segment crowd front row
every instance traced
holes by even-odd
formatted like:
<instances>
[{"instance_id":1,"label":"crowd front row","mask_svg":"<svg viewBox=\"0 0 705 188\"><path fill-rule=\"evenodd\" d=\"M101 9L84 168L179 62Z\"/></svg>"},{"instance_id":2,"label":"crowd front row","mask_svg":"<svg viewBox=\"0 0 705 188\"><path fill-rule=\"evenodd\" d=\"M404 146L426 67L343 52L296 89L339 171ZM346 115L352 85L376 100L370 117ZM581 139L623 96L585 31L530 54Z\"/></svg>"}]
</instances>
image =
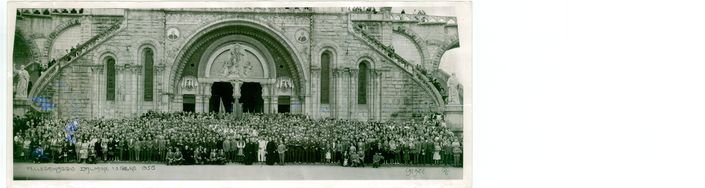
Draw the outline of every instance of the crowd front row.
<instances>
[{"instance_id":1,"label":"crowd front row","mask_svg":"<svg viewBox=\"0 0 705 188\"><path fill-rule=\"evenodd\" d=\"M67 163L90 163L124 161L139 162L162 162L168 165L196 165L211 164L222 165L228 163L283 165L287 163L314 163L356 167L388 165L431 165L462 166L462 146L459 139L442 123L442 119L427 118L402 122L365 122L348 120L312 119L299 115L265 114L245 114L240 116L208 113L149 113L140 117L125 119L74 120L45 118L39 119L28 117L15 119L15 124L22 124L25 129L16 131L14 138L15 161ZM66 126L73 122L75 127Z\"/></svg>"}]
</instances>

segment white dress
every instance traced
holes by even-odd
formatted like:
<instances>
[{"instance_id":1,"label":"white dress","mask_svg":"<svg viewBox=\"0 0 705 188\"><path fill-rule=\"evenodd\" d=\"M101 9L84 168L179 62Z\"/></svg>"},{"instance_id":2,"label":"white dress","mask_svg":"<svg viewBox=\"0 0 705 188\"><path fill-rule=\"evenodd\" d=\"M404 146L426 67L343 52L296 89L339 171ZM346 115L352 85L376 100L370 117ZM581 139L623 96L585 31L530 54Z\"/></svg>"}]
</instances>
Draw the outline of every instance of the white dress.
<instances>
[{"instance_id":1,"label":"white dress","mask_svg":"<svg viewBox=\"0 0 705 188\"><path fill-rule=\"evenodd\" d=\"M435 145L434 150L433 156L433 160L440 160L441 158L440 153L441 147L439 145Z\"/></svg>"}]
</instances>

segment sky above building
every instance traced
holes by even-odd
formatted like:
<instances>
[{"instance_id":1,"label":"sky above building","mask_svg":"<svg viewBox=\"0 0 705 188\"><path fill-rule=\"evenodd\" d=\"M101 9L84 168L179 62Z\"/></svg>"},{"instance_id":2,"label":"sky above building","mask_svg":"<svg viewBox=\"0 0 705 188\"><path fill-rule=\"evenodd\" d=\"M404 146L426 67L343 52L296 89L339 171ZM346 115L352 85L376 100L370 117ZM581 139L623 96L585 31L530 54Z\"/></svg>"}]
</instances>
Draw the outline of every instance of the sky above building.
<instances>
[{"instance_id":1,"label":"sky above building","mask_svg":"<svg viewBox=\"0 0 705 188\"><path fill-rule=\"evenodd\" d=\"M440 69L450 74L455 73L459 81L464 84L470 84L468 83L464 83L465 76L458 71L463 68L469 68L469 64L466 66L461 66L460 49L456 48L445 52L441 59L441 62L439 66ZM413 14L419 10L423 10L427 15L440 16L456 16L456 7L393 7L392 10L393 13L401 13L402 10L404 10L406 14Z\"/></svg>"}]
</instances>

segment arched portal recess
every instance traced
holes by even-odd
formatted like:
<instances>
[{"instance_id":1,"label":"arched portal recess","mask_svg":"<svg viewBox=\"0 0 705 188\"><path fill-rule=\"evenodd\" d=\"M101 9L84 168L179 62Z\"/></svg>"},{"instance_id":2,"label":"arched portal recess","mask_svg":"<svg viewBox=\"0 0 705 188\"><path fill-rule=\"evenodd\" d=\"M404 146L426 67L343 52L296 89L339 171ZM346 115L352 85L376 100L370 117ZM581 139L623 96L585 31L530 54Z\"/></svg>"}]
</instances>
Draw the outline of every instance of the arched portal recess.
<instances>
[{"instance_id":1,"label":"arched portal recess","mask_svg":"<svg viewBox=\"0 0 705 188\"><path fill-rule=\"evenodd\" d=\"M187 95L196 95L196 111L220 111L221 102L225 112L276 112L280 103L290 101L276 100L283 96L292 98L291 103L303 104L304 86L305 75L297 57L289 42L276 32L263 25L247 21L238 20L212 24L196 32L183 47L176 59L176 66L172 69L171 88L178 96ZM207 87L202 89L179 88L179 82L188 76L197 78L199 87ZM228 72L244 70L249 73L238 72L236 76L231 76ZM236 56L243 59L234 60ZM233 46L238 46L236 51ZM227 71L224 67L230 67ZM238 65L233 68L232 64Z\"/></svg>"}]
</instances>

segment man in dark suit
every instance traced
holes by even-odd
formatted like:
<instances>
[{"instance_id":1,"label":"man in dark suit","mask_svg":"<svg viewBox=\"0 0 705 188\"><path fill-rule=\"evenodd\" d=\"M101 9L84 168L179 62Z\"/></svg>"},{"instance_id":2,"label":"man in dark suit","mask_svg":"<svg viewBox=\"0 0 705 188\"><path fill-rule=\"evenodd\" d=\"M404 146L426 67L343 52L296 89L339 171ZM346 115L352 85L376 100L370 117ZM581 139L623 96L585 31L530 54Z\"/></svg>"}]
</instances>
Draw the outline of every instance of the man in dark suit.
<instances>
[{"instance_id":1,"label":"man in dark suit","mask_svg":"<svg viewBox=\"0 0 705 188\"><path fill-rule=\"evenodd\" d=\"M428 137L425 141L424 148L425 157L424 160L424 164L432 164L433 162L433 153L435 149L435 146L432 139L428 139Z\"/></svg>"},{"instance_id":2,"label":"man in dark suit","mask_svg":"<svg viewBox=\"0 0 705 188\"><path fill-rule=\"evenodd\" d=\"M245 152L245 159L244 163L247 165L251 165L254 161L256 158L257 145L252 137L248 137L247 140L244 150Z\"/></svg>"},{"instance_id":3,"label":"man in dark suit","mask_svg":"<svg viewBox=\"0 0 705 188\"><path fill-rule=\"evenodd\" d=\"M189 145L185 145L184 148L183 152L182 150L184 160L184 164L189 165L194 163L193 151Z\"/></svg>"},{"instance_id":4,"label":"man in dark suit","mask_svg":"<svg viewBox=\"0 0 705 188\"><path fill-rule=\"evenodd\" d=\"M267 142L266 147L266 152L265 156L266 164L269 165L273 165L278 159L278 154L276 153L277 145L273 138L268 138L269 141Z\"/></svg>"}]
</instances>

